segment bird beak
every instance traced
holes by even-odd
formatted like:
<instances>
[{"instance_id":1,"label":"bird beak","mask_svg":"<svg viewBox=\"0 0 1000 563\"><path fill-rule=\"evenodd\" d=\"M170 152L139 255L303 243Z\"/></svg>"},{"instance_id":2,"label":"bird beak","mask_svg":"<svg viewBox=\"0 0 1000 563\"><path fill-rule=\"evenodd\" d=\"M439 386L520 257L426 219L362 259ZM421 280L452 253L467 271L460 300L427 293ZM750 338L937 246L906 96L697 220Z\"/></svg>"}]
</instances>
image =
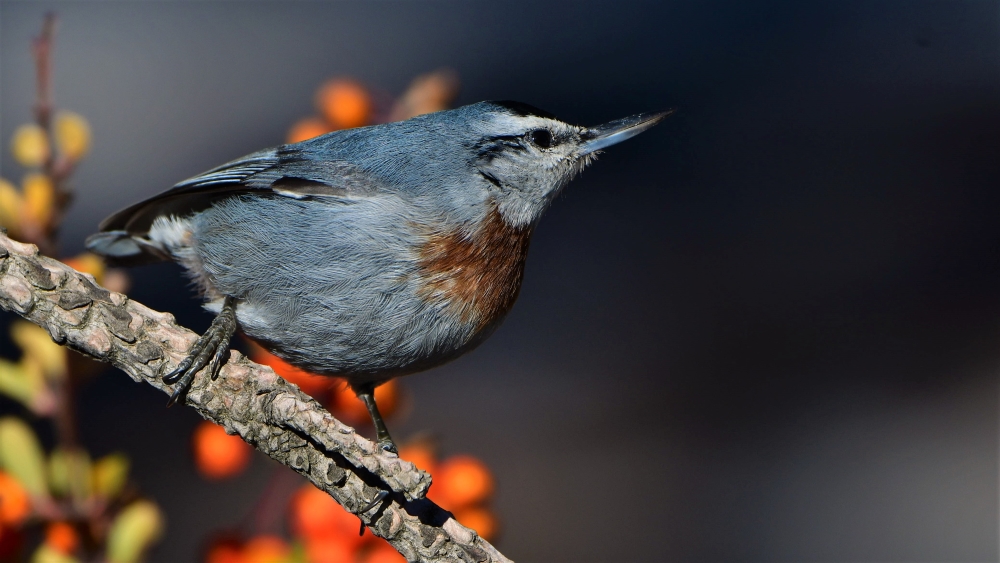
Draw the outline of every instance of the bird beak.
<instances>
[{"instance_id":1,"label":"bird beak","mask_svg":"<svg viewBox=\"0 0 1000 563\"><path fill-rule=\"evenodd\" d=\"M674 113L675 109L671 109L666 111L640 114L613 121L602 125L586 129L581 135L581 155L592 153L630 138L652 127L670 115Z\"/></svg>"}]
</instances>

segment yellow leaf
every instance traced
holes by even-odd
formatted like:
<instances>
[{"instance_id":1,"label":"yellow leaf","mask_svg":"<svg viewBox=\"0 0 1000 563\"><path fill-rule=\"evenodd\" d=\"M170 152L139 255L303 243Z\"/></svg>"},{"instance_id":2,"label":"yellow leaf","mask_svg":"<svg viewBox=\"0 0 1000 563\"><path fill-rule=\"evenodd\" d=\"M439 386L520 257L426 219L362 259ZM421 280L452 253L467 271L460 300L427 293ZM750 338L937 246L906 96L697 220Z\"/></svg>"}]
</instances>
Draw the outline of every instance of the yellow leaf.
<instances>
[{"instance_id":1,"label":"yellow leaf","mask_svg":"<svg viewBox=\"0 0 1000 563\"><path fill-rule=\"evenodd\" d=\"M71 112L61 112L55 117L54 128L54 135L60 151L70 159L75 161L80 159L88 152L91 138L90 129L87 120L78 114Z\"/></svg>"},{"instance_id":2,"label":"yellow leaf","mask_svg":"<svg viewBox=\"0 0 1000 563\"><path fill-rule=\"evenodd\" d=\"M91 484L91 462L88 453L80 448L69 449L56 447L49 456L49 479L50 489L53 494L61 496L70 496L77 499L85 499L90 496Z\"/></svg>"},{"instance_id":3,"label":"yellow leaf","mask_svg":"<svg viewBox=\"0 0 1000 563\"><path fill-rule=\"evenodd\" d=\"M31 559L31 563L79 563L79 559L70 555L65 554L47 544L43 543L34 553Z\"/></svg>"},{"instance_id":4,"label":"yellow leaf","mask_svg":"<svg viewBox=\"0 0 1000 563\"><path fill-rule=\"evenodd\" d=\"M40 367L47 378L52 379L62 378L65 374L67 369L66 349L53 342L47 331L27 321L19 320L11 323L10 334L12 339L22 350L26 359L30 358L30 360Z\"/></svg>"},{"instance_id":5,"label":"yellow leaf","mask_svg":"<svg viewBox=\"0 0 1000 563\"><path fill-rule=\"evenodd\" d=\"M162 534L164 526L163 517L158 507L150 501L140 500L131 504L122 510L112 523L107 538L107 556L109 563L137 563L146 549Z\"/></svg>"},{"instance_id":6,"label":"yellow leaf","mask_svg":"<svg viewBox=\"0 0 1000 563\"><path fill-rule=\"evenodd\" d=\"M0 417L0 466L13 477L31 494L37 496L48 496L48 490L45 478L45 470L44 455L37 439L32 429L22 420L13 416Z\"/></svg>"},{"instance_id":7,"label":"yellow leaf","mask_svg":"<svg viewBox=\"0 0 1000 563\"><path fill-rule=\"evenodd\" d=\"M49 177L40 173L33 173L25 176L22 182L25 202L24 211L25 216L40 226L47 226L52 216L55 200L55 192L54 187Z\"/></svg>"},{"instance_id":8,"label":"yellow leaf","mask_svg":"<svg viewBox=\"0 0 1000 563\"><path fill-rule=\"evenodd\" d=\"M39 167L45 162L49 155L50 148L48 138L44 130L36 124L27 124L21 126L16 130L12 139L12 152L18 162L27 167Z\"/></svg>"},{"instance_id":9,"label":"yellow leaf","mask_svg":"<svg viewBox=\"0 0 1000 563\"><path fill-rule=\"evenodd\" d=\"M94 492L105 499L114 499L120 494L127 482L130 463L128 457L121 453L113 453L99 459L94 463L92 471L93 487Z\"/></svg>"},{"instance_id":10,"label":"yellow leaf","mask_svg":"<svg viewBox=\"0 0 1000 563\"><path fill-rule=\"evenodd\" d=\"M34 401L44 390L44 379L40 369L33 369L33 364L15 363L0 359L0 392L23 403L30 408L34 406Z\"/></svg>"},{"instance_id":11,"label":"yellow leaf","mask_svg":"<svg viewBox=\"0 0 1000 563\"><path fill-rule=\"evenodd\" d=\"M23 206L23 199L17 189L10 183L0 177L0 226L7 228L12 232L17 231L20 223Z\"/></svg>"}]
</instances>

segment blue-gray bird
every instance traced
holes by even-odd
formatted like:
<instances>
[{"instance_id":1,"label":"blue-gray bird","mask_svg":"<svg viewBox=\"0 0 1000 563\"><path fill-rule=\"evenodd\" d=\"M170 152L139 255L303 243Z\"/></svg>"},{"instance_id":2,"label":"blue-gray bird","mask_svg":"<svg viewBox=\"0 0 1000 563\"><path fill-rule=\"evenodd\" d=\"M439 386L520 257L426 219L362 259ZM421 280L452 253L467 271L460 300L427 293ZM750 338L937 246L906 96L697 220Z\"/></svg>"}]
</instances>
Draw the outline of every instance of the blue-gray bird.
<instances>
[{"instance_id":1,"label":"blue-gray bird","mask_svg":"<svg viewBox=\"0 0 1000 563\"><path fill-rule=\"evenodd\" d=\"M527 104L502 101L478 103L398 122L334 132L302 142L256 152L179 183L170 190L109 216L86 242L89 250L126 265L174 259L186 269L217 318L191 349L190 356L162 379L176 385L171 404L185 393L202 367L215 379L236 327L279 357L308 372L344 378L369 409L381 448L396 451L373 398L374 387L390 379L440 365L474 348L496 329L518 296L531 235L542 214L567 183L591 162L598 151L652 127L672 112L642 114L590 128L571 125Z\"/></svg>"}]
</instances>

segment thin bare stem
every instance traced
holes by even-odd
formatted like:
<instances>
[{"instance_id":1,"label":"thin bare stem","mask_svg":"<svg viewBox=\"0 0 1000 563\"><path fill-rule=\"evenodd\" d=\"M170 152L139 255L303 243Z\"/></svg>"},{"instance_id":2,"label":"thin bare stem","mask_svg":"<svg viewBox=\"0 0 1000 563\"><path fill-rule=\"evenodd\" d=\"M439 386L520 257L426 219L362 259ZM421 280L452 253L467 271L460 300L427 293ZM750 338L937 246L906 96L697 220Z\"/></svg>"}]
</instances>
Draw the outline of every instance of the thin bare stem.
<instances>
[{"instance_id":1,"label":"thin bare stem","mask_svg":"<svg viewBox=\"0 0 1000 563\"><path fill-rule=\"evenodd\" d=\"M36 70L36 99L34 109L35 121L45 133L49 147L53 147L52 118L54 111L52 56L53 51L57 19L52 11L45 15L40 33L32 42L32 49ZM52 218L36 242L42 252L48 255L56 255L58 250L58 231L65 213L74 196L66 181L73 172L75 162L50 150L42 167L43 173L50 178L55 194Z\"/></svg>"},{"instance_id":2,"label":"thin bare stem","mask_svg":"<svg viewBox=\"0 0 1000 563\"><path fill-rule=\"evenodd\" d=\"M44 18L41 33L33 40L32 49L36 65L37 98L34 110L37 123L44 129L48 131L51 125L52 105L51 53L53 46L56 18L54 13L48 12Z\"/></svg>"}]
</instances>

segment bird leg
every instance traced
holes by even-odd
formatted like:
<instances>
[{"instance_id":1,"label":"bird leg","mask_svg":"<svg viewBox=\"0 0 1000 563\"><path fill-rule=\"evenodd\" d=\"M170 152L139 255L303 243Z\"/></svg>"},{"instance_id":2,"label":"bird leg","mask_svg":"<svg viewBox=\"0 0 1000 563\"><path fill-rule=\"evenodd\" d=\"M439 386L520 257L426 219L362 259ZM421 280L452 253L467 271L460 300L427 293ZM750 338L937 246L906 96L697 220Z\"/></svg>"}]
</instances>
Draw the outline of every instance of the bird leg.
<instances>
[{"instance_id":1,"label":"bird leg","mask_svg":"<svg viewBox=\"0 0 1000 563\"><path fill-rule=\"evenodd\" d=\"M352 386L359 399L363 401L372 419L376 432L376 436L379 447L386 451L394 453L399 453L378 410L374 396L374 391L375 385L371 383L367 383L357 386Z\"/></svg>"},{"instance_id":2,"label":"bird leg","mask_svg":"<svg viewBox=\"0 0 1000 563\"><path fill-rule=\"evenodd\" d=\"M235 305L237 300L231 296L226 296L221 310L204 334L199 338L189 351L189 355L172 371L161 378L167 384L179 383L167 403L168 407L176 403L190 388L196 373L208 365L208 373L213 381L217 378L222 362L223 357L229 348L229 343L236 329Z\"/></svg>"}]
</instances>

